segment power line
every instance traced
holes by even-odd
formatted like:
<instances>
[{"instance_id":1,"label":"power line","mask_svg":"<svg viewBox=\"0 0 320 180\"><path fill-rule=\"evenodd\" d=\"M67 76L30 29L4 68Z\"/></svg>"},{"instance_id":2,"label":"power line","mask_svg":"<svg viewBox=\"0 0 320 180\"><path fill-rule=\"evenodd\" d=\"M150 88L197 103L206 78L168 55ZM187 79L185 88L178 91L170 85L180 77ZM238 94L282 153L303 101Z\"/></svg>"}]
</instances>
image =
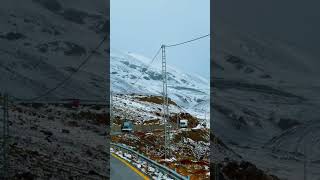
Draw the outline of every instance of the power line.
<instances>
[{"instance_id":1,"label":"power line","mask_svg":"<svg viewBox=\"0 0 320 180\"><path fill-rule=\"evenodd\" d=\"M142 76L149 68L156 58L160 52L163 46L166 47L172 47L181 45L189 43L195 41L202 39L211 35L209 34L205 35L204 35L190 40L179 43L168 45L164 45L160 47L156 54L147 66L148 67L144 70L146 71L142 71L141 74L134 83L130 83L133 85L134 85L140 80ZM177 107L185 113L189 113L185 110L180 106ZM161 95L162 97L162 94Z\"/></svg>"},{"instance_id":2,"label":"power line","mask_svg":"<svg viewBox=\"0 0 320 180\"><path fill-rule=\"evenodd\" d=\"M151 65L155 60L160 52L162 48L162 46L161 46L154 57L152 59L147 66L144 71L142 71L140 75L134 83L130 83L133 85L135 85L141 78L145 72L149 69ZM181 45L195 41L206 37L210 36L210 34L209 34L199 37L183 42L175 44L169 45L162 45L165 47L172 47Z\"/></svg>"},{"instance_id":3,"label":"power line","mask_svg":"<svg viewBox=\"0 0 320 180\"><path fill-rule=\"evenodd\" d=\"M130 84L135 85L141 78L143 74L147 71L158 55L163 47L172 47L181 45L189 43L195 41L202 39L206 37L210 36L210 34L206 34L208 35L204 35L190 40L179 43L168 45L162 45L159 49L156 54L147 66L147 68L145 70L141 72L141 74L134 83L132 83ZM177 107L185 113L189 113L187 111L182 108L182 107L179 106ZM163 95L162 93L161 96Z\"/></svg>"},{"instance_id":4,"label":"power line","mask_svg":"<svg viewBox=\"0 0 320 180\"><path fill-rule=\"evenodd\" d=\"M97 50L98 50L107 39L108 38L108 34L107 36L106 34L102 41L98 44L94 50L92 50L90 54L80 63L76 69L76 70L69 74L69 76L68 76L54 87L48 90L44 93L43 94L33 98L29 99L24 99L21 100L27 101L34 101L46 96L47 95L54 91L63 85L69 80L71 79L73 75L79 71L90 59L96 51ZM19 98L15 98L17 99L21 99Z\"/></svg>"},{"instance_id":5,"label":"power line","mask_svg":"<svg viewBox=\"0 0 320 180\"><path fill-rule=\"evenodd\" d=\"M134 83L131 84L134 85L141 79L141 78L145 72L149 69L151 65L155 60L159 54L161 50L161 46L155 55L152 59L147 66L143 72L143 69L140 75Z\"/></svg>"},{"instance_id":6,"label":"power line","mask_svg":"<svg viewBox=\"0 0 320 180\"><path fill-rule=\"evenodd\" d=\"M179 43L168 45L164 45L167 47L172 47L181 45L195 41L206 37L210 36L210 34L209 34L199 37L186 41Z\"/></svg>"}]
</instances>

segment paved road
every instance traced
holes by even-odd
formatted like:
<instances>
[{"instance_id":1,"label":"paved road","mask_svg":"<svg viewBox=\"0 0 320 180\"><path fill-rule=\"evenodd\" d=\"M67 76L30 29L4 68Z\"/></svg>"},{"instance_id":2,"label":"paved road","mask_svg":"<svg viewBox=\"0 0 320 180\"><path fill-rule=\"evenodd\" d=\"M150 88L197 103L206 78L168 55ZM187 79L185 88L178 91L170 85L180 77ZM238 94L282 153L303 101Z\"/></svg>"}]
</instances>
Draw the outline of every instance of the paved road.
<instances>
[{"instance_id":1,"label":"paved road","mask_svg":"<svg viewBox=\"0 0 320 180\"><path fill-rule=\"evenodd\" d=\"M110 174L111 180L142 180L143 178L135 172L125 164L116 158L114 156L110 155Z\"/></svg>"}]
</instances>

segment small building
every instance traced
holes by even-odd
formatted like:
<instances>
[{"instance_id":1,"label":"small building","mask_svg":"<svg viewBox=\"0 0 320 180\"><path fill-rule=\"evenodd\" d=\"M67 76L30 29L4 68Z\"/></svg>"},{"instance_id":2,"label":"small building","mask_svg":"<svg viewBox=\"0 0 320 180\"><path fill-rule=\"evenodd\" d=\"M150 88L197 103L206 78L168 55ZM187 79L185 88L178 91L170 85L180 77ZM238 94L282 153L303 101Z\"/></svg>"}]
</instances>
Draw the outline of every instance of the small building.
<instances>
[{"instance_id":1,"label":"small building","mask_svg":"<svg viewBox=\"0 0 320 180\"><path fill-rule=\"evenodd\" d=\"M185 119L181 119L179 122L179 127L182 128L187 128L188 126L188 120Z\"/></svg>"},{"instance_id":2,"label":"small building","mask_svg":"<svg viewBox=\"0 0 320 180\"><path fill-rule=\"evenodd\" d=\"M121 127L121 131L126 132L132 132L133 130L133 125L132 121L126 120L122 123Z\"/></svg>"}]
</instances>

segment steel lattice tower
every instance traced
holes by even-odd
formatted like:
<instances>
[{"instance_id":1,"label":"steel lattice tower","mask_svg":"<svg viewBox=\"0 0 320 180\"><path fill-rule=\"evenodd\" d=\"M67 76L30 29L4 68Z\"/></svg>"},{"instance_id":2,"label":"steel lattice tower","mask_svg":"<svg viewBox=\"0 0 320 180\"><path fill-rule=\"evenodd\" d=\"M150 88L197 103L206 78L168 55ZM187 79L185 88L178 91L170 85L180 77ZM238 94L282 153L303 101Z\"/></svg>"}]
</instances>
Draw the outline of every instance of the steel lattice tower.
<instances>
[{"instance_id":1,"label":"steel lattice tower","mask_svg":"<svg viewBox=\"0 0 320 180\"><path fill-rule=\"evenodd\" d=\"M8 111L8 96L9 95L5 94L2 99L2 116L0 124L1 131L1 140L0 138L1 143L0 156L1 156L0 163L0 178L3 179L7 179L8 177L8 154L9 150L8 147L9 129L9 123L8 116L9 118Z\"/></svg>"},{"instance_id":2,"label":"steel lattice tower","mask_svg":"<svg viewBox=\"0 0 320 180\"><path fill-rule=\"evenodd\" d=\"M219 170L220 172L218 162L217 160L215 163L215 171L214 169L215 175L215 180L219 180L219 174L220 174ZM214 137L214 144L216 145L216 149L218 146L217 137Z\"/></svg>"},{"instance_id":3,"label":"steel lattice tower","mask_svg":"<svg viewBox=\"0 0 320 180\"><path fill-rule=\"evenodd\" d=\"M167 159L170 155L170 147L169 149L170 143L170 126L168 105L168 101L167 84L167 79L166 58L166 54L165 45L163 45L161 46L162 52L162 68L163 86L163 120L165 128L165 159Z\"/></svg>"},{"instance_id":4,"label":"steel lattice tower","mask_svg":"<svg viewBox=\"0 0 320 180\"><path fill-rule=\"evenodd\" d=\"M112 88L110 91L110 109L109 107L110 111L110 122L109 120L110 126L110 130L112 130L113 124L113 97Z\"/></svg>"},{"instance_id":5,"label":"steel lattice tower","mask_svg":"<svg viewBox=\"0 0 320 180\"><path fill-rule=\"evenodd\" d=\"M303 168L303 174L304 180L307 180L307 160L308 162L306 147L306 142L303 142L304 157Z\"/></svg>"}]
</instances>

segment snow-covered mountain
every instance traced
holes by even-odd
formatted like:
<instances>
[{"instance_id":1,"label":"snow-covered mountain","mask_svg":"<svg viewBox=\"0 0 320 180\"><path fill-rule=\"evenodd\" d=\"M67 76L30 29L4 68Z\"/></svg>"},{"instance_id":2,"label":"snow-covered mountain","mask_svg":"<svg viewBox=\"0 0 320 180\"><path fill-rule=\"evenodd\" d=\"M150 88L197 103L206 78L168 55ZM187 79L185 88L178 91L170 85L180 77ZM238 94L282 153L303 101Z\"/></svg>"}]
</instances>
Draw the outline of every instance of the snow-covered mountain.
<instances>
[{"instance_id":1,"label":"snow-covered mountain","mask_svg":"<svg viewBox=\"0 0 320 180\"><path fill-rule=\"evenodd\" d=\"M108 33L109 17L109 2L105 0L1 0L0 12L0 93L8 92L10 100L15 98L31 99L42 94L55 87L69 77ZM107 122L108 118L104 106L97 105L93 110L88 106L80 105L73 115L67 115L69 110L74 110L67 107L39 104L35 106L17 104L10 102L9 113L8 159L9 165L8 177L4 178L2 173L0 179L68 179L72 178L83 179L109 179L108 139ZM107 66L108 65L108 39L101 47L80 70L62 86L45 97L54 101L60 98L75 98L97 100L106 97L106 92L108 72ZM86 113L95 113L100 109L100 123L90 123L89 121L94 119L83 114L75 115L85 108ZM93 155L100 160L87 159ZM3 121L1 121L0 126L3 127Z\"/></svg>"},{"instance_id":2,"label":"snow-covered mountain","mask_svg":"<svg viewBox=\"0 0 320 180\"><path fill-rule=\"evenodd\" d=\"M320 154L314 150L319 146L318 134L320 118L319 107L319 95L320 81L318 68L320 64L317 58L302 49L280 40L276 40L257 32L253 33L245 31L231 24L226 24L221 22L215 25L215 42L214 51L211 63L213 64L213 75L211 79L213 83L212 93L213 103L213 118L210 125L218 137L244 159L252 162L262 169L267 170L281 178L292 179L302 179L303 171L304 153L307 152L308 162L308 172L311 177L317 177L320 167L318 162ZM304 152L304 143L307 148Z\"/></svg>"},{"instance_id":3,"label":"snow-covered mountain","mask_svg":"<svg viewBox=\"0 0 320 180\"><path fill-rule=\"evenodd\" d=\"M72 73L77 67L100 42L108 31L109 20L108 15L108 2L99 0L88 1L84 0L77 1L73 0L64 1L62 0L30 0L26 1L12 0L6 0L1 2L0 13L0 75L0 92L8 91L12 96L23 98L31 98L37 96L54 87ZM65 98L72 98L99 99L106 96L105 94L107 75L108 41L93 55L88 63L62 87L50 94L50 98L62 97Z\"/></svg>"},{"instance_id":4,"label":"snow-covered mountain","mask_svg":"<svg viewBox=\"0 0 320 180\"><path fill-rule=\"evenodd\" d=\"M147 68L151 59L139 54L122 52L111 48L110 62L111 68L110 72L111 74L111 88L114 93L133 94L131 93L146 95L152 95L161 96L162 92L162 84L161 63L160 59L157 60ZM199 75L195 75L183 72L174 67L169 66L167 67L168 85L168 96L181 107L185 109L191 114L200 118L204 119L205 117L209 118L209 105L210 101L209 94L209 81Z\"/></svg>"}]
</instances>

